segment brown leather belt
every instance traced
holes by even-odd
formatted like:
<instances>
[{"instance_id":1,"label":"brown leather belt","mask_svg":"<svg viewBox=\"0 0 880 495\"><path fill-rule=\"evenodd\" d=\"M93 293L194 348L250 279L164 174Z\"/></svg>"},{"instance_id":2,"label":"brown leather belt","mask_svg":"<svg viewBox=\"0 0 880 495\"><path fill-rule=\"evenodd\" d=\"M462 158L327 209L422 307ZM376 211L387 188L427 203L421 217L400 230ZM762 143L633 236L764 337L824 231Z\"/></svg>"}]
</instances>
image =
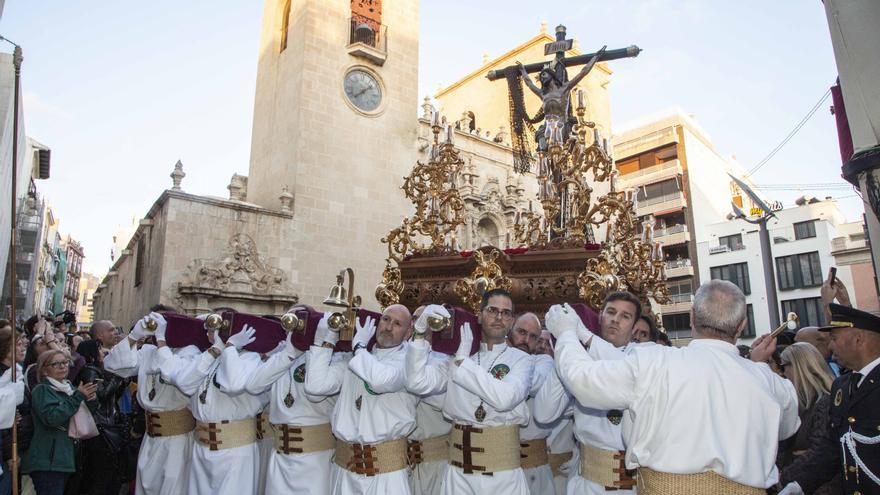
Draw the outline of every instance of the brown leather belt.
<instances>
[{"instance_id":1,"label":"brown leather belt","mask_svg":"<svg viewBox=\"0 0 880 495\"><path fill-rule=\"evenodd\" d=\"M443 461L448 461L449 451L449 434L444 436L434 437L422 440L408 440L408 449L407 453L409 464L414 467L419 464Z\"/></svg>"},{"instance_id":2,"label":"brown leather belt","mask_svg":"<svg viewBox=\"0 0 880 495\"><path fill-rule=\"evenodd\" d=\"M728 479L712 471L694 474L673 474L655 471L648 468L639 468L638 485L638 495L698 495L710 493L714 495L765 495L766 489L748 486Z\"/></svg>"},{"instance_id":3,"label":"brown leather belt","mask_svg":"<svg viewBox=\"0 0 880 495\"><path fill-rule=\"evenodd\" d=\"M398 471L407 467L407 438L402 438L374 444L350 444L337 439L334 462L339 466L353 473L370 476Z\"/></svg>"},{"instance_id":4,"label":"brown leather belt","mask_svg":"<svg viewBox=\"0 0 880 495\"><path fill-rule=\"evenodd\" d=\"M272 424L272 428L274 432L275 446L278 453L289 455L293 454L317 452L334 449L336 441L332 434L330 423L311 426L300 426L284 424Z\"/></svg>"},{"instance_id":5,"label":"brown leather belt","mask_svg":"<svg viewBox=\"0 0 880 495\"><path fill-rule=\"evenodd\" d=\"M256 438L258 440L262 440L269 433L268 422L268 413L262 412L257 414L255 418Z\"/></svg>"},{"instance_id":6,"label":"brown leather belt","mask_svg":"<svg viewBox=\"0 0 880 495\"><path fill-rule=\"evenodd\" d=\"M248 419L233 421L226 420L218 422L208 422L210 423L197 422L196 426L197 440L199 443L207 447L212 451L230 449L253 443L256 441L256 431L254 418L248 418Z\"/></svg>"},{"instance_id":7,"label":"brown leather belt","mask_svg":"<svg viewBox=\"0 0 880 495\"><path fill-rule=\"evenodd\" d=\"M625 451L615 451L600 449L581 443L580 448L580 476L605 487L605 491L613 491L622 489L631 490L636 484L632 471L625 469Z\"/></svg>"},{"instance_id":8,"label":"brown leather belt","mask_svg":"<svg viewBox=\"0 0 880 495\"><path fill-rule=\"evenodd\" d=\"M495 472L511 470L521 467L520 454L519 425L507 425L491 427L478 427L456 423L451 430L449 456L451 465L462 469L465 474L479 473L489 475Z\"/></svg>"},{"instance_id":9,"label":"brown leather belt","mask_svg":"<svg viewBox=\"0 0 880 495\"><path fill-rule=\"evenodd\" d=\"M522 442L520 445L521 449L521 468L526 469L535 468L549 463L549 459L547 449L546 439L537 439L526 442Z\"/></svg>"},{"instance_id":10,"label":"brown leather belt","mask_svg":"<svg viewBox=\"0 0 880 495\"><path fill-rule=\"evenodd\" d=\"M167 437L185 434L191 432L195 427L196 423L189 409L186 408L178 410L157 412L145 412L146 427L147 433L150 437Z\"/></svg>"},{"instance_id":11,"label":"brown leather belt","mask_svg":"<svg viewBox=\"0 0 880 495\"><path fill-rule=\"evenodd\" d=\"M572 452L568 452L564 453L550 453L548 461L550 465L552 473L554 477L560 475L560 470L561 466L570 461L573 456Z\"/></svg>"}]
</instances>

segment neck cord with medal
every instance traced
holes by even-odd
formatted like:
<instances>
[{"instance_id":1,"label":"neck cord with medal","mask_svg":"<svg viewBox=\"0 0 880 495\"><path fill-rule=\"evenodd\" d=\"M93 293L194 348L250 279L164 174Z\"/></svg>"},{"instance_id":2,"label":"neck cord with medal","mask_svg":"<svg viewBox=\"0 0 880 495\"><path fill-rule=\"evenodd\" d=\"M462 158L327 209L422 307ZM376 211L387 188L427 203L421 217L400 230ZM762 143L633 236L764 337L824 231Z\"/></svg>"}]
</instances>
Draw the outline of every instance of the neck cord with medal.
<instances>
[{"instance_id":1,"label":"neck cord with medal","mask_svg":"<svg viewBox=\"0 0 880 495\"><path fill-rule=\"evenodd\" d=\"M211 383L213 383L215 387L219 389L220 387L216 380L216 374L219 368L219 361L215 361L215 367L211 372L205 384L203 391L199 395L199 400L202 404L206 404L206 400L208 389Z\"/></svg>"},{"instance_id":2,"label":"neck cord with medal","mask_svg":"<svg viewBox=\"0 0 880 495\"><path fill-rule=\"evenodd\" d=\"M157 377L158 375L158 382L164 385L166 382L161 377L159 372L155 374L151 375L151 389L148 395L148 399L151 401L155 399L157 393L156 389L157 383Z\"/></svg>"},{"instance_id":3,"label":"neck cord with medal","mask_svg":"<svg viewBox=\"0 0 880 495\"><path fill-rule=\"evenodd\" d=\"M484 407L484 402L481 397L480 403L476 410L474 414L475 418L478 422L483 422L486 417L487 413ZM509 347L505 347L492 361L489 366L489 373L493 367L498 359L505 353L508 348ZM480 367L480 351L477 354L477 363ZM494 345L500 345L499 343Z\"/></svg>"},{"instance_id":4,"label":"neck cord with medal","mask_svg":"<svg viewBox=\"0 0 880 495\"><path fill-rule=\"evenodd\" d=\"M292 386L294 379L295 369L292 365L288 370L289 383L288 386L288 392L283 401L284 405L288 408L292 407L295 401L295 399L292 393Z\"/></svg>"}]
</instances>

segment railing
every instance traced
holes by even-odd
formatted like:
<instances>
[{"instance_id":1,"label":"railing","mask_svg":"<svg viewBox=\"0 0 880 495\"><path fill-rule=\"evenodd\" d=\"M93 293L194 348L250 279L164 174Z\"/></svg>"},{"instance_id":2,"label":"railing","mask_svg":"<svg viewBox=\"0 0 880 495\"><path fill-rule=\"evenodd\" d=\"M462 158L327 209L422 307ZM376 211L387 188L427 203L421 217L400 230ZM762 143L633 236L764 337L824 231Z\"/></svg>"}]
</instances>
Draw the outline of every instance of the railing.
<instances>
[{"instance_id":1,"label":"railing","mask_svg":"<svg viewBox=\"0 0 880 495\"><path fill-rule=\"evenodd\" d=\"M365 22L354 18L350 18L350 33L349 44L361 43L368 46L375 48L382 51L386 51L386 46L387 26L381 24L377 30Z\"/></svg>"},{"instance_id":2,"label":"railing","mask_svg":"<svg viewBox=\"0 0 880 495\"><path fill-rule=\"evenodd\" d=\"M654 231L654 236L658 237L670 235L678 233L687 232L687 224L679 224L677 225L671 226L663 229L659 229Z\"/></svg>"},{"instance_id":3,"label":"railing","mask_svg":"<svg viewBox=\"0 0 880 495\"><path fill-rule=\"evenodd\" d=\"M669 296L670 300L669 304L678 304L682 303L693 302L693 294L676 294Z\"/></svg>"},{"instance_id":4,"label":"railing","mask_svg":"<svg viewBox=\"0 0 880 495\"><path fill-rule=\"evenodd\" d=\"M677 192L669 194L648 198L638 200L638 207L641 208L657 204L676 199L682 199L683 195L681 191L677 191Z\"/></svg>"},{"instance_id":5,"label":"railing","mask_svg":"<svg viewBox=\"0 0 880 495\"><path fill-rule=\"evenodd\" d=\"M664 265L667 270L672 269L686 267L691 267L692 263L690 259L683 259L679 260L673 260L665 261Z\"/></svg>"}]
</instances>

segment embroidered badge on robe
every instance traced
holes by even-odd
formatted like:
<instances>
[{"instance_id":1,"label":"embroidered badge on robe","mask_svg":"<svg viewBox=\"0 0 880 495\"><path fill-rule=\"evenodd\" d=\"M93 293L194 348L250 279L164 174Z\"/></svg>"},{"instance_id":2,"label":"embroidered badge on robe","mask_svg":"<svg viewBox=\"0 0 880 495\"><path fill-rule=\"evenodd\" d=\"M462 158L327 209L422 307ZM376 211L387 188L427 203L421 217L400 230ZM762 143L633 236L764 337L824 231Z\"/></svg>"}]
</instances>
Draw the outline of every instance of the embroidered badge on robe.
<instances>
[{"instance_id":1,"label":"embroidered badge on robe","mask_svg":"<svg viewBox=\"0 0 880 495\"><path fill-rule=\"evenodd\" d=\"M305 366L306 365L302 364L296 368L293 375L294 381L298 383L304 383L305 375Z\"/></svg>"},{"instance_id":2,"label":"embroidered badge on robe","mask_svg":"<svg viewBox=\"0 0 880 495\"><path fill-rule=\"evenodd\" d=\"M498 364L491 369L490 372L495 378L500 380L504 378L508 374L510 370L509 366L502 364Z\"/></svg>"}]
</instances>

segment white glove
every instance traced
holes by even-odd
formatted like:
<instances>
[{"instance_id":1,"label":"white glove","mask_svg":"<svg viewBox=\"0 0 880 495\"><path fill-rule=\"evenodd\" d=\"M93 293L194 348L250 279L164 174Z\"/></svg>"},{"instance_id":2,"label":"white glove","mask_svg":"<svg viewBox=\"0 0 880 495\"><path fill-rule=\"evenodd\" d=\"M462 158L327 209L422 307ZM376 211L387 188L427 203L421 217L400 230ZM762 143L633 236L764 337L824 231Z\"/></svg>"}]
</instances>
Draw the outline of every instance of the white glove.
<instances>
[{"instance_id":1,"label":"white glove","mask_svg":"<svg viewBox=\"0 0 880 495\"><path fill-rule=\"evenodd\" d=\"M550 309L545 316L545 324L553 336L559 339L562 334L567 331L576 331L579 326L583 326L579 316L570 306L554 305Z\"/></svg>"},{"instance_id":2,"label":"white glove","mask_svg":"<svg viewBox=\"0 0 880 495\"><path fill-rule=\"evenodd\" d=\"M339 334L340 333L330 330L328 321L332 313L330 312L325 312L323 317L319 322L316 329L313 345L320 346L325 343L328 343L334 345L338 342Z\"/></svg>"},{"instance_id":3,"label":"white glove","mask_svg":"<svg viewBox=\"0 0 880 495\"><path fill-rule=\"evenodd\" d=\"M289 332L288 338L283 341L284 342L279 343L279 348L282 344L284 345L283 349L292 360L299 356L299 354L302 352L294 346L293 341L294 332Z\"/></svg>"},{"instance_id":4,"label":"white glove","mask_svg":"<svg viewBox=\"0 0 880 495\"><path fill-rule=\"evenodd\" d=\"M371 317L367 317L362 327L359 319L355 319L356 332L354 337L352 340L352 348L356 347L359 344L366 347L369 341L375 333L376 329L375 319Z\"/></svg>"},{"instance_id":5,"label":"white glove","mask_svg":"<svg viewBox=\"0 0 880 495\"><path fill-rule=\"evenodd\" d=\"M460 333L460 343L455 355L455 361L457 362L470 356L473 342L473 333L469 324L470 323L465 323L461 326Z\"/></svg>"},{"instance_id":6,"label":"white glove","mask_svg":"<svg viewBox=\"0 0 880 495\"><path fill-rule=\"evenodd\" d=\"M424 309L416 321L414 327L415 333L422 335L428 331L428 318L432 316L439 317L450 318L451 316L447 309L440 305L432 304L424 308Z\"/></svg>"},{"instance_id":7,"label":"white glove","mask_svg":"<svg viewBox=\"0 0 880 495\"><path fill-rule=\"evenodd\" d=\"M162 342L166 341L167 322L164 317L164 316L156 312L152 312L150 315L151 318L156 321L157 327L154 334L157 342L161 341Z\"/></svg>"},{"instance_id":8,"label":"white glove","mask_svg":"<svg viewBox=\"0 0 880 495\"><path fill-rule=\"evenodd\" d=\"M239 350L256 340L255 337L256 330L248 325L245 324L240 332L232 335L227 339L227 344L230 344Z\"/></svg>"},{"instance_id":9,"label":"white glove","mask_svg":"<svg viewBox=\"0 0 880 495\"><path fill-rule=\"evenodd\" d=\"M205 314L200 314L194 317L197 319L202 320L200 321L205 321L207 318L211 313L203 313Z\"/></svg>"},{"instance_id":10,"label":"white glove","mask_svg":"<svg viewBox=\"0 0 880 495\"><path fill-rule=\"evenodd\" d=\"M225 345L220 336L219 330L215 330L213 336L213 342L211 347L222 353L225 348Z\"/></svg>"},{"instance_id":11,"label":"white glove","mask_svg":"<svg viewBox=\"0 0 880 495\"><path fill-rule=\"evenodd\" d=\"M277 344L275 348L274 348L266 354L266 357L270 357L276 354L285 350L287 346L287 339L281 341Z\"/></svg>"},{"instance_id":12,"label":"white glove","mask_svg":"<svg viewBox=\"0 0 880 495\"><path fill-rule=\"evenodd\" d=\"M593 336L591 330L586 327L580 317L578 315L577 322L577 326L575 330L577 336L579 341L583 344L587 344ZM563 307L571 313L577 315L577 313L568 303L564 303Z\"/></svg>"},{"instance_id":13,"label":"white glove","mask_svg":"<svg viewBox=\"0 0 880 495\"><path fill-rule=\"evenodd\" d=\"M147 336L148 332L146 329L146 320L150 316L145 316L137 321L137 322L129 333L128 337L134 341L139 341L143 339Z\"/></svg>"},{"instance_id":14,"label":"white glove","mask_svg":"<svg viewBox=\"0 0 880 495\"><path fill-rule=\"evenodd\" d=\"M778 495L805 495L800 485L796 482L789 482L780 492L779 490Z\"/></svg>"}]
</instances>

